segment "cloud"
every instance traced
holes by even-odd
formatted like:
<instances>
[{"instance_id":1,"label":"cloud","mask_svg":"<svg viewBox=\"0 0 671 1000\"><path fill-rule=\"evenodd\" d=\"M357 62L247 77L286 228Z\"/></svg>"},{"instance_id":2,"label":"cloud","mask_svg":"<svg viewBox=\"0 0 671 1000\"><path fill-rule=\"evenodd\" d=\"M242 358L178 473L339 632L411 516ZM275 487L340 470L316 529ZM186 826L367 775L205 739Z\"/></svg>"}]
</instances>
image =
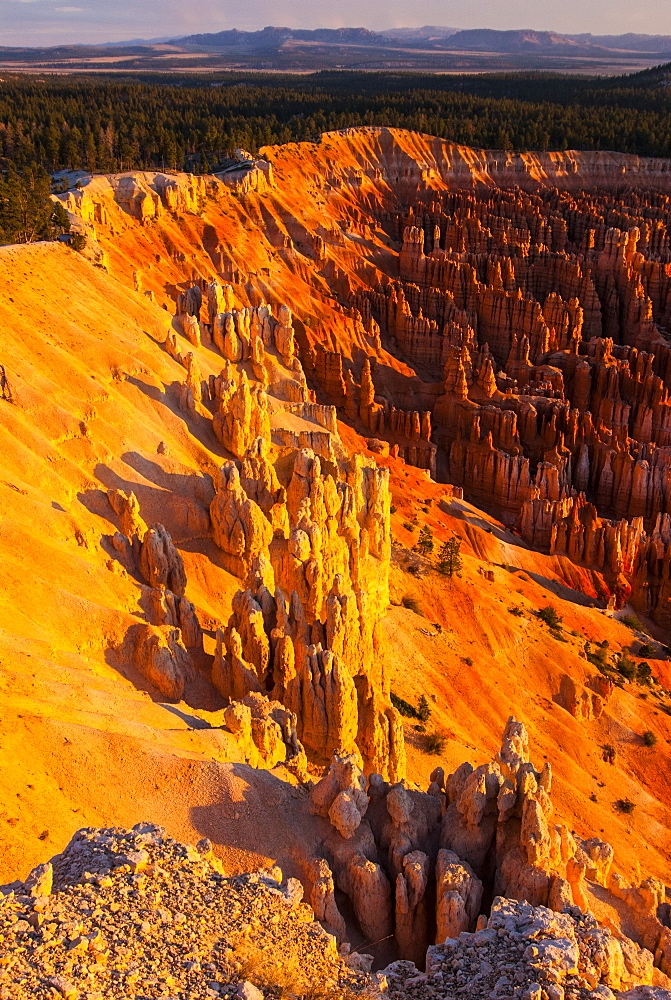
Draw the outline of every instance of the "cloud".
<instances>
[{"instance_id":1,"label":"cloud","mask_svg":"<svg viewBox=\"0 0 671 1000\"><path fill-rule=\"evenodd\" d=\"M80 12L84 10L84 8L77 6L59 6L54 9L58 12L65 13L69 13Z\"/></svg>"}]
</instances>

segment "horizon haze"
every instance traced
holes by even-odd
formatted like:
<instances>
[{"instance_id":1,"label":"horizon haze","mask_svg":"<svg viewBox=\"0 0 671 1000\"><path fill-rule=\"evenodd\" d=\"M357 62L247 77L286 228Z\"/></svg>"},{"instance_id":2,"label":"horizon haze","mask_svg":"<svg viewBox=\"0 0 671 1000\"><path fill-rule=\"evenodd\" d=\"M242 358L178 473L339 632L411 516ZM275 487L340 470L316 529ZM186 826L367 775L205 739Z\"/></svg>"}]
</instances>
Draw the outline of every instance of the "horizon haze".
<instances>
[{"instance_id":1,"label":"horizon haze","mask_svg":"<svg viewBox=\"0 0 671 1000\"><path fill-rule=\"evenodd\" d=\"M197 5L176 0L148 0L141 8L127 0L78 0L62 3L52 0L0 0L0 44L6 46L42 46L85 43L98 44L129 40L177 37L198 32L215 32L227 29L256 30L269 25L304 29L350 27L362 27L379 31L396 27L449 26L457 29L486 28L501 30L525 29L563 33L623 34L629 32L656 34L671 34L671 18L664 0L642 0L635 8L621 0L598 0L588 5L575 0L568 0L559 8L548 0L512 0L506 6L490 2L419 0L410 7L401 0L342 0L336 5L320 0L252 0L243 7L231 0L205 0Z\"/></svg>"}]
</instances>

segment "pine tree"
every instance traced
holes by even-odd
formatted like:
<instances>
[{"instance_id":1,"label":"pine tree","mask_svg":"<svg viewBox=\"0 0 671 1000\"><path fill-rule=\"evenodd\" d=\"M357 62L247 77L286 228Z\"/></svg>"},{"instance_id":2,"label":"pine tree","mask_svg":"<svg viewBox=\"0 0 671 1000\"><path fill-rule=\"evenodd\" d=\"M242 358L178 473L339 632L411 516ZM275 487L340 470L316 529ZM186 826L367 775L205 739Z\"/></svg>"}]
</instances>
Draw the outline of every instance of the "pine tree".
<instances>
[{"instance_id":1,"label":"pine tree","mask_svg":"<svg viewBox=\"0 0 671 1000\"><path fill-rule=\"evenodd\" d=\"M444 542L438 554L437 569L443 574L451 578L454 575L460 575L462 568L462 561L460 553L461 539L453 536Z\"/></svg>"},{"instance_id":2,"label":"pine tree","mask_svg":"<svg viewBox=\"0 0 671 1000\"><path fill-rule=\"evenodd\" d=\"M425 556L430 554L433 551L434 545L433 537L430 529L426 524L421 528L418 540L414 548L414 550Z\"/></svg>"},{"instance_id":3,"label":"pine tree","mask_svg":"<svg viewBox=\"0 0 671 1000\"><path fill-rule=\"evenodd\" d=\"M54 227L53 220L54 206L50 198L50 176L40 167L33 165L21 174L11 167L5 179L0 178L0 242L11 243L27 243L54 235Z\"/></svg>"},{"instance_id":4,"label":"pine tree","mask_svg":"<svg viewBox=\"0 0 671 1000\"><path fill-rule=\"evenodd\" d=\"M69 216L61 201L55 201L51 219L51 223L55 235L59 235L63 233L69 233L71 228Z\"/></svg>"},{"instance_id":5,"label":"pine tree","mask_svg":"<svg viewBox=\"0 0 671 1000\"><path fill-rule=\"evenodd\" d=\"M427 722L431 714L431 710L425 695L422 695L419 700L418 704L417 715L418 719L422 722Z\"/></svg>"}]
</instances>

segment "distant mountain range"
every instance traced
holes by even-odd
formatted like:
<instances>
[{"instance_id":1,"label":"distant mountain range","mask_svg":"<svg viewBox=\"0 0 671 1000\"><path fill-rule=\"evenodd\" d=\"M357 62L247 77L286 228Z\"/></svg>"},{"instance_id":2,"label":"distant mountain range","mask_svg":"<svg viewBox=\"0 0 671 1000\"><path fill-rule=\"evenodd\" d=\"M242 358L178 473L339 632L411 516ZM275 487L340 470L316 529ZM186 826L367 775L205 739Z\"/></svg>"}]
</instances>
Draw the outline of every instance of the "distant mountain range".
<instances>
[{"instance_id":1,"label":"distant mountain range","mask_svg":"<svg viewBox=\"0 0 671 1000\"><path fill-rule=\"evenodd\" d=\"M448 27L397 28L376 32L363 28L303 29L269 26L257 31L227 30L194 34L176 38L138 39L101 45L72 45L40 49L0 47L0 68L4 70L49 69L63 71L89 70L103 72L155 70L159 71L276 70L280 71L341 69L360 70L398 70L424 72L461 72L543 70L587 73L616 74L642 70L671 59L671 36L630 34L622 35L560 34L552 31L474 29L464 30Z\"/></svg>"},{"instance_id":2,"label":"distant mountain range","mask_svg":"<svg viewBox=\"0 0 671 1000\"><path fill-rule=\"evenodd\" d=\"M292 41L371 46L388 45L390 40L382 34L363 28L318 29L310 30L268 26L258 31L250 32L233 29L212 33L198 34L172 39L173 44L203 46L209 48L245 47L250 48L276 48Z\"/></svg>"},{"instance_id":3,"label":"distant mountain range","mask_svg":"<svg viewBox=\"0 0 671 1000\"><path fill-rule=\"evenodd\" d=\"M564 35L549 31L476 29L461 30L447 27L426 26L421 28L398 28L377 32L362 28L318 29L314 30L270 27L251 32L234 29L213 33L203 33L172 39L173 44L219 49L238 47L262 49L276 48L291 43L318 43L336 45L354 45L368 47L388 47L392 43L421 48L427 47L445 51L464 52L557 54L563 52L571 56L580 54L597 55L605 52L667 54L671 52L671 36L656 36L629 34L618 36Z\"/></svg>"},{"instance_id":4,"label":"distant mountain range","mask_svg":"<svg viewBox=\"0 0 671 1000\"><path fill-rule=\"evenodd\" d=\"M580 49L584 54L591 54L595 47L593 44L579 42L569 37L548 31L516 30L504 31L488 29L472 29L457 32L447 38L443 44L448 45L450 49L461 51L474 51L504 53L531 53L555 54L559 52L565 52L570 55L576 55Z\"/></svg>"},{"instance_id":5,"label":"distant mountain range","mask_svg":"<svg viewBox=\"0 0 671 1000\"><path fill-rule=\"evenodd\" d=\"M399 39L405 41L413 39L424 40L444 40L457 33L460 29L434 25L432 26L425 26L418 28L411 28L403 27L384 30L381 34L388 39Z\"/></svg>"},{"instance_id":6,"label":"distant mountain range","mask_svg":"<svg viewBox=\"0 0 671 1000\"><path fill-rule=\"evenodd\" d=\"M638 34L629 33L621 35L609 35L597 36L590 34L569 35L565 36L581 43L600 46L617 50L618 49L635 52L648 52L669 53L671 46L671 36Z\"/></svg>"}]
</instances>

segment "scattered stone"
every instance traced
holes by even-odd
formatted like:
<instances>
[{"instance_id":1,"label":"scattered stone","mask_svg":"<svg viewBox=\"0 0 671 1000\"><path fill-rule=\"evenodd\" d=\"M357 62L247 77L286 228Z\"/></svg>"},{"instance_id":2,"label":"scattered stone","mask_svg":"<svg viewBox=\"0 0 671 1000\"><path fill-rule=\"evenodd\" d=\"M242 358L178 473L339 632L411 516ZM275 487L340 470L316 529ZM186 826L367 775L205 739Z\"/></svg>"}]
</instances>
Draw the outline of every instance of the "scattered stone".
<instances>
[{"instance_id":1,"label":"scattered stone","mask_svg":"<svg viewBox=\"0 0 671 1000\"><path fill-rule=\"evenodd\" d=\"M264 994L255 986L251 982L245 981L239 984L235 995L241 999L239 1000L264 1000Z\"/></svg>"},{"instance_id":2,"label":"scattered stone","mask_svg":"<svg viewBox=\"0 0 671 1000\"><path fill-rule=\"evenodd\" d=\"M43 885L50 875L54 884L38 923L32 922L34 897L27 894L25 884L0 896L0 1000L202 1000L222 996L244 1000L262 1000L290 980L302 994L318 985L319 989L357 988L364 983L364 973L348 968L338 956L334 938L326 934L302 901L302 887L296 879L283 880L280 870L226 877L207 840L197 851L170 838L162 828L143 823L130 830L84 828L50 864L34 870L28 878L32 886Z\"/></svg>"}]
</instances>

